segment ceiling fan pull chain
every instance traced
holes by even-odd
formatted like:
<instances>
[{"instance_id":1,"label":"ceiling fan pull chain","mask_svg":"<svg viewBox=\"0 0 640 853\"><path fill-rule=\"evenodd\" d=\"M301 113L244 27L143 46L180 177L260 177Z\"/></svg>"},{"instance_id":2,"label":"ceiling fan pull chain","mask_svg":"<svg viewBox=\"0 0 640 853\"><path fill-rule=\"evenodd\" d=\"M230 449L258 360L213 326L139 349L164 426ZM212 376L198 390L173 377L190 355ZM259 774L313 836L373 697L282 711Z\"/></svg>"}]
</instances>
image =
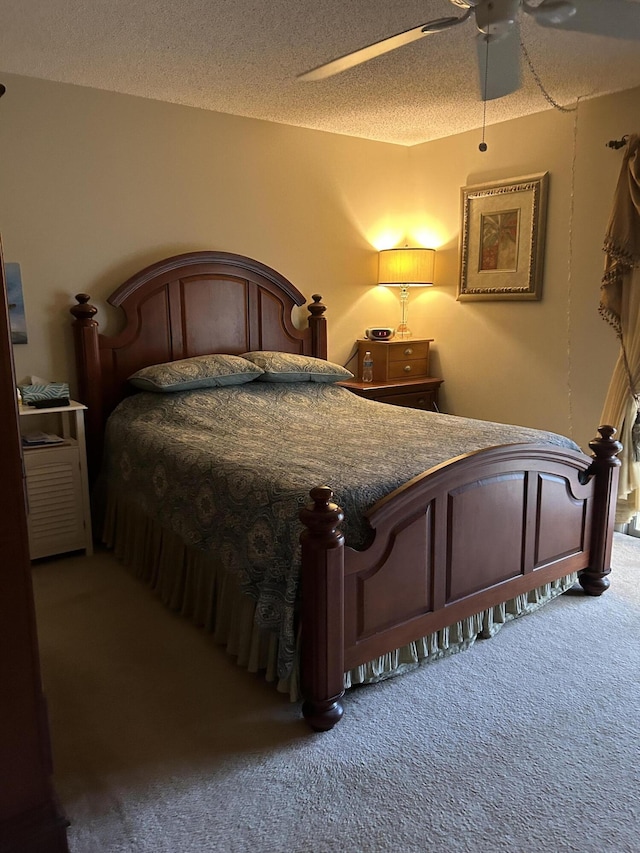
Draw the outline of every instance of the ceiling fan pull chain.
<instances>
[{"instance_id":1,"label":"ceiling fan pull chain","mask_svg":"<svg viewBox=\"0 0 640 853\"><path fill-rule=\"evenodd\" d=\"M536 83L538 86L542 94L549 104L556 109L563 112L571 112L577 110L577 104L572 107L565 107L557 103L547 91L534 67L530 57L522 39L521 38L520 43L521 49Z\"/></svg>"},{"instance_id":2,"label":"ceiling fan pull chain","mask_svg":"<svg viewBox=\"0 0 640 853\"><path fill-rule=\"evenodd\" d=\"M482 135L482 140L478 147L480 152L486 152L487 148L487 145L485 141L486 117L487 94L488 82L489 54L489 36L485 36L486 51L485 56L485 69L483 93L483 112Z\"/></svg>"}]
</instances>

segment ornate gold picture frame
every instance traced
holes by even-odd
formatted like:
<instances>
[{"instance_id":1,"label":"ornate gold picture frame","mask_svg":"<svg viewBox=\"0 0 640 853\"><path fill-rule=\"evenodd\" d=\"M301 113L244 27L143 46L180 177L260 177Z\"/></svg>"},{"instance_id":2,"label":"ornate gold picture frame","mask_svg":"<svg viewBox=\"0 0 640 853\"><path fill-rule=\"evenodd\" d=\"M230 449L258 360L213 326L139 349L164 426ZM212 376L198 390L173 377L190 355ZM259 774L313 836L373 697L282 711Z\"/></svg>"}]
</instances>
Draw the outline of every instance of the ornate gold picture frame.
<instances>
[{"instance_id":1,"label":"ornate gold picture frame","mask_svg":"<svg viewBox=\"0 0 640 853\"><path fill-rule=\"evenodd\" d=\"M548 172L538 174L492 183L463 187L461 191L462 216L458 300L541 300L542 289L548 181Z\"/></svg>"}]
</instances>

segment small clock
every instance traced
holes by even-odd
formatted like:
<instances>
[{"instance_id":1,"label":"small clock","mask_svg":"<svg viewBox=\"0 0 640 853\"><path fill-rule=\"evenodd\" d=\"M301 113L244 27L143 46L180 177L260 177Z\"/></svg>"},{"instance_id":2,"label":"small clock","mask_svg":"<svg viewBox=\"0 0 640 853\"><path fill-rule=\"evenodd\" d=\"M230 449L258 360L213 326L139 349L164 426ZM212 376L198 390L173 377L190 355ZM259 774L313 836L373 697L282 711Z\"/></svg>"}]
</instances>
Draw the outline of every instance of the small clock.
<instances>
[{"instance_id":1,"label":"small clock","mask_svg":"<svg viewBox=\"0 0 640 853\"><path fill-rule=\"evenodd\" d=\"M393 339L396 329L388 327L374 327L366 329L365 335L369 340L382 341L387 341Z\"/></svg>"}]
</instances>

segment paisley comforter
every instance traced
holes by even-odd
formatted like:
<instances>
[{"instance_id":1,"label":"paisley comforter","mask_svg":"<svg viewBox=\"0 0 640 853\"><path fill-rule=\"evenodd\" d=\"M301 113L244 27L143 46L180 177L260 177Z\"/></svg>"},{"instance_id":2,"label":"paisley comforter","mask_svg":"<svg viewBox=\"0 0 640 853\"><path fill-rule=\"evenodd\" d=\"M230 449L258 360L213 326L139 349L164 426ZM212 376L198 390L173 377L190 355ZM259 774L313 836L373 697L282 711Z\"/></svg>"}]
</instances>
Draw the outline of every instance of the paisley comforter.
<instances>
[{"instance_id":1,"label":"paisley comforter","mask_svg":"<svg viewBox=\"0 0 640 853\"><path fill-rule=\"evenodd\" d=\"M109 418L106 435L105 473L108 485L124 506L132 504L163 527L177 534L189 547L214 552L225 568L238 574L243 590L256 601L256 622L279 634L279 675L286 678L293 664L295 648L295 622L300 556L298 510L307 503L310 487L328 484L345 512L344 534L348 545L364 547L369 529L361 515L374 503L416 475L455 456L489 446L522 442L547 443L579 450L572 441L554 433L391 406L359 398L340 386L309 382L283 383L252 382L241 385L164 394L141 392L124 400Z\"/></svg>"}]
</instances>

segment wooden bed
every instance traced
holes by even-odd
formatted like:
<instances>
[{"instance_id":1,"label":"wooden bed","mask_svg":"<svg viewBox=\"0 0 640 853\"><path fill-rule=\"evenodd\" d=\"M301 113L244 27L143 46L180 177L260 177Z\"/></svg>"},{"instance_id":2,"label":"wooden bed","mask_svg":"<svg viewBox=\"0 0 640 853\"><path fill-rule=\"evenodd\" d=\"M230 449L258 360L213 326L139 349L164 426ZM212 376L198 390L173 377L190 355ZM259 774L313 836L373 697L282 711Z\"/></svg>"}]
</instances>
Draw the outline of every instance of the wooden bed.
<instances>
[{"instance_id":1,"label":"wooden bed","mask_svg":"<svg viewBox=\"0 0 640 853\"><path fill-rule=\"evenodd\" d=\"M608 588L619 446L612 427L603 426L591 444L592 456L548 445L515 444L493 447L460 456L419 475L378 502L366 515L375 535L366 550L357 551L345 546L340 526L344 513L333 501L330 470L325 484L309 482L311 502L302 512L301 675L304 716L314 730L330 730L342 716L345 671L495 605L576 571L585 593L598 596ZM107 301L124 312L123 330L111 337L100 334L89 295L79 294L72 309L80 400L87 405L87 435L90 469L95 477L99 470L106 419L118 403L133 391L126 379L141 367L209 353L241 354L253 350L272 350L327 358L327 329L321 297L313 295L306 326L299 330L292 321L292 310L306 303L304 296L280 274L253 259L222 252L195 252L168 258L141 271L118 288Z\"/></svg>"}]
</instances>

